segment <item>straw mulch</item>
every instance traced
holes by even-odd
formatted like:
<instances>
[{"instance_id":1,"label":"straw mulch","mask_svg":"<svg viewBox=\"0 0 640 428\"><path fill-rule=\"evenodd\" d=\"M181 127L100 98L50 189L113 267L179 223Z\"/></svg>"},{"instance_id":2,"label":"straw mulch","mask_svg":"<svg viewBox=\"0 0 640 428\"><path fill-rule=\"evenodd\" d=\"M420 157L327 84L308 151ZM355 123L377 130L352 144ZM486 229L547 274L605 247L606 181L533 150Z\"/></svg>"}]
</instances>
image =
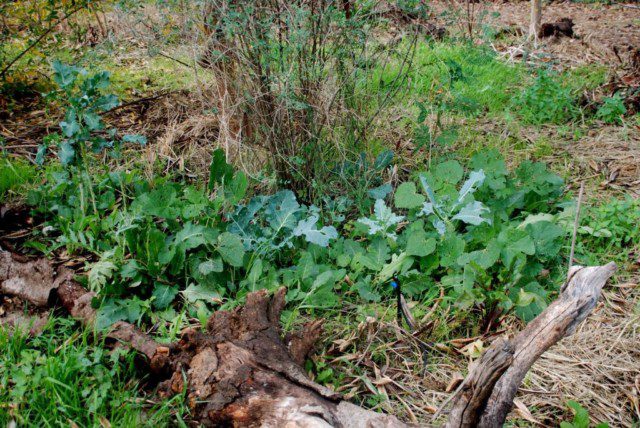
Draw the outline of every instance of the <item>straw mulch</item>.
<instances>
[{"instance_id":1,"label":"straw mulch","mask_svg":"<svg viewBox=\"0 0 640 428\"><path fill-rule=\"evenodd\" d=\"M561 420L569 420L573 417L566 404L570 400L575 400L588 410L593 422L608 422L611 427L629 426L640 420L640 292L637 277L633 280L607 286L599 305L573 336L566 338L543 355L532 368L521 388L510 419L538 426L557 426ZM356 328L337 322L329 322L328 329L333 333L321 354L334 370L334 377L340 379L338 390L353 400L393 414L421 426L438 426L446 420L446 409L434 420L434 415L453 393L467 371L469 363L498 336L462 338L429 344L429 331L438 330L438 324L451 322L446 308L439 307L435 313L423 320L422 334L417 335L431 348L426 366L416 339L409 338L400 331L395 321L381 321L394 318L394 307L385 309L359 323ZM506 334L521 329L521 323L516 319L506 320L507 329L500 334Z\"/></svg>"}]
</instances>

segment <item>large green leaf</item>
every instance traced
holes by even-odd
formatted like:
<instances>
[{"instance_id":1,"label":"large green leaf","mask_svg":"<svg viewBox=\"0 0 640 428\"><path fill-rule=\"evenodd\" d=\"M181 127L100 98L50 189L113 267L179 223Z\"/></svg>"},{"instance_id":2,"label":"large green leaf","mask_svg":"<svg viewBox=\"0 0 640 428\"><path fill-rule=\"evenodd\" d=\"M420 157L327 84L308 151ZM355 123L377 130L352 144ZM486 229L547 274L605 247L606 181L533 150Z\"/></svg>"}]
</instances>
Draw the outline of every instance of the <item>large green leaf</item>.
<instances>
[{"instance_id":1,"label":"large green leaf","mask_svg":"<svg viewBox=\"0 0 640 428\"><path fill-rule=\"evenodd\" d=\"M157 309L161 310L167 308L175 298L179 291L177 286L173 286L165 284L156 283L154 287L152 295L153 299L153 306Z\"/></svg>"},{"instance_id":2,"label":"large green leaf","mask_svg":"<svg viewBox=\"0 0 640 428\"><path fill-rule=\"evenodd\" d=\"M433 238L428 238L424 230L417 230L412 232L409 236L407 240L406 251L407 255L412 256L424 257L434 252L436 247L436 240Z\"/></svg>"},{"instance_id":3,"label":"large green leaf","mask_svg":"<svg viewBox=\"0 0 640 428\"><path fill-rule=\"evenodd\" d=\"M502 231L499 235L498 240L500 243L502 248L501 253L505 266L509 267L517 256L521 254L532 255L535 253L535 244L533 240L526 231L514 228L510 228Z\"/></svg>"},{"instance_id":4,"label":"large green leaf","mask_svg":"<svg viewBox=\"0 0 640 428\"><path fill-rule=\"evenodd\" d=\"M277 193L272 197L270 198L265 210L265 215L268 222L274 233L277 234L284 230L292 231L297 226L297 214L302 211L302 208L296 199L295 195L290 190L285 190Z\"/></svg>"},{"instance_id":5,"label":"large green leaf","mask_svg":"<svg viewBox=\"0 0 640 428\"><path fill-rule=\"evenodd\" d=\"M192 303L200 300L209 303L217 303L221 301L221 297L217 290L210 286L190 284L186 289L181 292L184 297L187 301Z\"/></svg>"},{"instance_id":6,"label":"large green leaf","mask_svg":"<svg viewBox=\"0 0 640 428\"><path fill-rule=\"evenodd\" d=\"M234 168L226 162L226 156L223 149L217 148L219 149L214 150L209 170L209 182L208 186L210 191L214 190L216 185L228 182L233 176Z\"/></svg>"},{"instance_id":7,"label":"large green leaf","mask_svg":"<svg viewBox=\"0 0 640 428\"><path fill-rule=\"evenodd\" d=\"M440 258L440 262L442 266L447 267L454 266L460 256L464 252L465 242L462 238L455 233L451 232L445 234L439 246Z\"/></svg>"},{"instance_id":8,"label":"large green leaf","mask_svg":"<svg viewBox=\"0 0 640 428\"><path fill-rule=\"evenodd\" d=\"M490 223L490 219L483 217L489 214L490 210L483 203L476 201L472 201L467 204L461 208L457 214L452 217L452 219L462 221L467 224L478 225L484 222Z\"/></svg>"},{"instance_id":9,"label":"large green leaf","mask_svg":"<svg viewBox=\"0 0 640 428\"><path fill-rule=\"evenodd\" d=\"M312 215L306 219L300 220L293 232L294 236L302 236L304 235L307 242L315 244L321 247L327 247L330 240L337 238L338 234L334 226L325 226L319 229L315 226L319 219L319 215Z\"/></svg>"},{"instance_id":10,"label":"large green leaf","mask_svg":"<svg viewBox=\"0 0 640 428\"><path fill-rule=\"evenodd\" d=\"M441 163L435 166L435 171L434 175L440 181L452 184L457 184L462 178L464 174L464 170L460 163L454 160L450 160Z\"/></svg>"},{"instance_id":11,"label":"large green leaf","mask_svg":"<svg viewBox=\"0 0 640 428\"><path fill-rule=\"evenodd\" d=\"M400 185L397 189L394 198L396 208L405 209L411 209L420 207L425 201L425 197L422 195L417 193L415 184L412 182L405 182Z\"/></svg>"},{"instance_id":12,"label":"large green leaf","mask_svg":"<svg viewBox=\"0 0 640 428\"><path fill-rule=\"evenodd\" d=\"M218 251L224 260L226 262L235 267L241 267L243 264L243 260L245 252L241 239L238 235L228 232L223 232L218 238Z\"/></svg>"}]
</instances>

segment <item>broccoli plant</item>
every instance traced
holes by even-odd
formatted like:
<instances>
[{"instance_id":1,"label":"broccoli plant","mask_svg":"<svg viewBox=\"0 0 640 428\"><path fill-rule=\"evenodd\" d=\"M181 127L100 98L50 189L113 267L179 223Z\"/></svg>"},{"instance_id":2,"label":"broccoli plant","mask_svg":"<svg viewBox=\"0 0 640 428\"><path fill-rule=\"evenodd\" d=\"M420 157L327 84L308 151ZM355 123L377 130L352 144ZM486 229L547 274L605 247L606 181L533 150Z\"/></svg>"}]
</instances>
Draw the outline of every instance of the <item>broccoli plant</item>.
<instances>
[{"instance_id":1,"label":"broccoli plant","mask_svg":"<svg viewBox=\"0 0 640 428\"><path fill-rule=\"evenodd\" d=\"M125 135L118 139L116 129L108 127L100 115L120 105L116 95L105 93L110 84L110 74L106 71L101 71L89 76L87 71L81 68L65 64L59 61L53 61L53 79L61 91L50 93L49 98L56 98L62 102L66 109L64 120L59 123L61 133L48 135L38 151L37 162L43 163L48 146L54 142L57 146L59 160L64 165L84 166L86 154L90 151L98 153L106 149L113 149L115 155L122 143L131 143L146 144L146 139L141 135Z\"/></svg>"}]
</instances>

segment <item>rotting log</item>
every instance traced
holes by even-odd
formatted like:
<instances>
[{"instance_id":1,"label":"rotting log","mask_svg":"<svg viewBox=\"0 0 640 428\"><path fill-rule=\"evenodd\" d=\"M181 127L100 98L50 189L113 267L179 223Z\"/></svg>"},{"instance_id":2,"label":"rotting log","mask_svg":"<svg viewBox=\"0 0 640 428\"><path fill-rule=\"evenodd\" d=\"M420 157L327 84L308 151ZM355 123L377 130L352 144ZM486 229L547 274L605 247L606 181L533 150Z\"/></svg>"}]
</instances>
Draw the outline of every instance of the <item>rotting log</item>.
<instances>
[{"instance_id":1,"label":"rotting log","mask_svg":"<svg viewBox=\"0 0 640 428\"><path fill-rule=\"evenodd\" d=\"M232 311L216 311L208 321L205 330L186 329L177 343L166 345L160 344L131 324L124 322L115 323L105 335L109 338L114 339L145 355L155 378L162 380L158 388L160 395L171 395L182 392L186 388L188 401L194 420L205 426L318 427L403 427L407 426L392 416L370 411L343 400L339 394L310 380L301 365L322 332L320 320L306 324L300 333L287 335L283 341L280 325L280 315L285 303L285 288L281 289L271 296L264 290L248 294L245 305ZM93 324L96 314L90 303L95 296L73 280L72 272L63 268L56 272L46 259L30 261L6 253L0 253L0 293L17 295L26 300L39 303L57 301L75 318L87 325Z\"/></svg>"},{"instance_id":2,"label":"rotting log","mask_svg":"<svg viewBox=\"0 0 640 428\"><path fill-rule=\"evenodd\" d=\"M217 311L209 319L204 329L186 329L177 343L166 345L158 343L129 323L117 322L105 335L138 351L148 358L150 370L161 381L158 390L161 395L170 395L186 391L193 418L204 426L319 427L406 427L393 416L372 412L343 400L339 394L310 380L301 365L322 332L322 322L316 321L306 324L301 332L282 337L279 319L285 304L285 288L281 289L271 296L264 290L248 294L245 305L230 311ZM447 427L498 427L503 425L519 386L526 373L540 355L564 337L571 334L595 307L605 283L616 270L615 263L606 266L574 268L558 298L512 339L498 338L481 357L455 394ZM0 252L0 293L16 295L38 304L58 302L75 318L90 326L96 317L90 301L96 296L74 281L72 272L63 268L56 271L43 259L32 261Z\"/></svg>"}]
</instances>

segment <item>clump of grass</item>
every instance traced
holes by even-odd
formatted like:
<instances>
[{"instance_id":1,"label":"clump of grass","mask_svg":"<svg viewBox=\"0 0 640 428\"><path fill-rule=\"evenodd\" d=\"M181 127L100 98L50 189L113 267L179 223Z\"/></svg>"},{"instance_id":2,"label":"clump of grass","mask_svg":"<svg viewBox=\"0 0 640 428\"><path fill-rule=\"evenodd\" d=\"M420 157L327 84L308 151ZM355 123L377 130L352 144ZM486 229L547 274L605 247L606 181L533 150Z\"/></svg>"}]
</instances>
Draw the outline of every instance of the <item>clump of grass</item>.
<instances>
[{"instance_id":1,"label":"clump of grass","mask_svg":"<svg viewBox=\"0 0 640 428\"><path fill-rule=\"evenodd\" d=\"M32 182L37 174L36 168L32 165L23 160L17 159L13 160L6 157L0 157L0 199L5 200L8 196L10 192L16 191L24 187L27 183Z\"/></svg>"},{"instance_id":2,"label":"clump of grass","mask_svg":"<svg viewBox=\"0 0 640 428\"><path fill-rule=\"evenodd\" d=\"M421 41L417 45L408 81L409 85L407 93L412 94L408 101L430 97L434 91L438 91L446 85L453 96L452 110L458 110L456 104L473 106L473 110L477 112L500 113L506 110L518 88L524 81L525 76L523 67L500 61L493 51L485 47L468 44L454 44L442 42ZM395 70L388 65L376 71L373 81L388 82Z\"/></svg>"},{"instance_id":3,"label":"clump of grass","mask_svg":"<svg viewBox=\"0 0 640 428\"><path fill-rule=\"evenodd\" d=\"M182 420L181 395L169 401L149 406L135 383L134 354L120 349L110 352L100 345L89 330L78 332L74 321L66 319L52 319L40 336L29 338L19 332L12 334L0 328L0 422L1 426L9 426L13 420L20 426L69 426L72 422L76 426L105 426L106 422L113 426L129 427L138 426L166 426L171 423L186 426Z\"/></svg>"}]
</instances>

